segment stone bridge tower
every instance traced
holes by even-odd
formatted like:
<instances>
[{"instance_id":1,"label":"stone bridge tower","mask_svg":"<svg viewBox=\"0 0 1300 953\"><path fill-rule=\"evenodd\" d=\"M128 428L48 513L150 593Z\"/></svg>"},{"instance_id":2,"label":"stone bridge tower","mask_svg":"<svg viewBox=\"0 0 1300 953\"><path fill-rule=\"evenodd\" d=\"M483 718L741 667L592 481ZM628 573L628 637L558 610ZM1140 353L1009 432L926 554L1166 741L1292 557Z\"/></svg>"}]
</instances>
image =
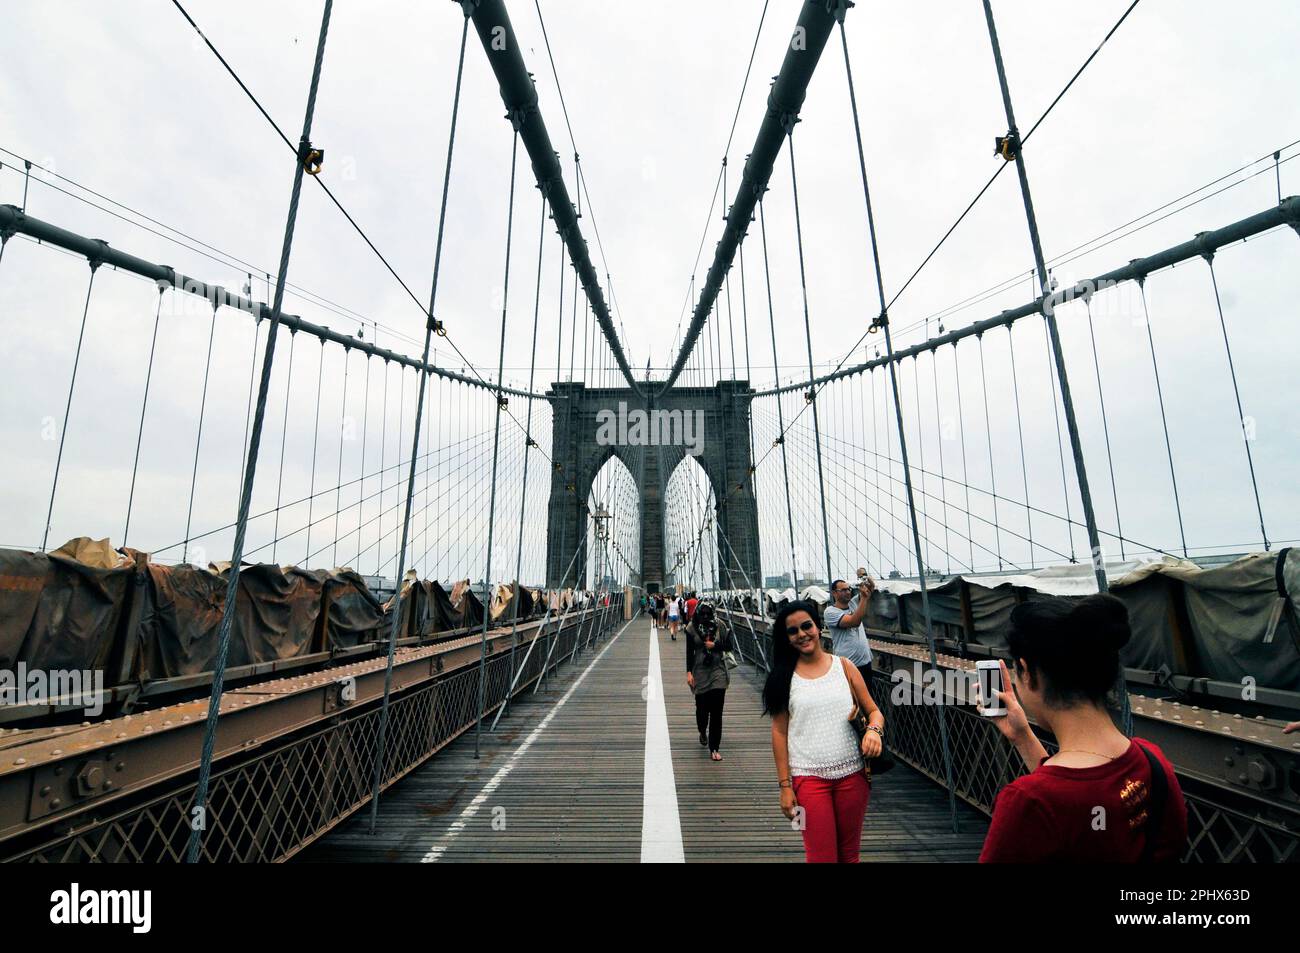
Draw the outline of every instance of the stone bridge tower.
<instances>
[{"instance_id":1,"label":"stone bridge tower","mask_svg":"<svg viewBox=\"0 0 1300 953\"><path fill-rule=\"evenodd\" d=\"M629 388L588 388L583 382L556 382L548 393L553 408L552 475L548 514L546 586L559 586L573 560L565 586L586 578L587 557L588 498L595 476L612 455L620 458L637 482L640 504L640 578L633 581L652 592L665 586L667 565L664 549L664 490L673 471L689 451L698 449L697 459L712 486L716 509L713 517L719 534L717 577L723 587L761 586L757 512L753 481L749 423L751 389L747 381L721 381L712 387L673 388L649 403ZM611 441L610 415L632 425L616 429ZM697 414L691 420L703 422L702 433L687 423L684 414ZM644 430L637 432L637 419L645 422Z\"/></svg>"}]
</instances>

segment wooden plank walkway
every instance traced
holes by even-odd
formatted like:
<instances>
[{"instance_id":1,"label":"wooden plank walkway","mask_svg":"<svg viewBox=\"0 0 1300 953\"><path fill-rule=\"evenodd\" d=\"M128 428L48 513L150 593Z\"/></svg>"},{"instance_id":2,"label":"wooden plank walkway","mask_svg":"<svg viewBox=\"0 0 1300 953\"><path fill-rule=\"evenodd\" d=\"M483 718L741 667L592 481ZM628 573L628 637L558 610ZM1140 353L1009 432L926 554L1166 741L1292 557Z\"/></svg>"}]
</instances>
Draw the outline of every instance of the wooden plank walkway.
<instances>
[{"instance_id":1,"label":"wooden plank walkway","mask_svg":"<svg viewBox=\"0 0 1300 953\"><path fill-rule=\"evenodd\" d=\"M780 813L766 718L761 713L759 677L746 665L734 672L724 714L723 763L712 762L698 742L692 697L685 683L684 646L639 617L608 640L564 664L545 689L518 701L493 735L484 731L481 757L475 760L472 730L382 796L377 833L369 834L367 808L302 852L298 859L310 862L423 861L637 861L641 860L647 706L642 693L647 682L650 639L657 637L684 856L687 861L803 861L802 840ZM973 861L977 856L988 823L982 814L958 802L962 833L951 833L946 792L905 765L876 781L863 835L863 861Z\"/></svg>"}]
</instances>

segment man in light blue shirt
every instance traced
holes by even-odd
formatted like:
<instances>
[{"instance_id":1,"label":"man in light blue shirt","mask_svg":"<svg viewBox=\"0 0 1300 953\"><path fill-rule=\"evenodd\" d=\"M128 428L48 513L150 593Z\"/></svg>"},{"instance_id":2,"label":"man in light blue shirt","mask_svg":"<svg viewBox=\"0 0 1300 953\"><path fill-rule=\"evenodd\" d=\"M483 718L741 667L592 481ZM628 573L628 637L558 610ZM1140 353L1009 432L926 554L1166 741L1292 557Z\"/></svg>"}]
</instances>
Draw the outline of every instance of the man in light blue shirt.
<instances>
[{"instance_id":1,"label":"man in light blue shirt","mask_svg":"<svg viewBox=\"0 0 1300 953\"><path fill-rule=\"evenodd\" d=\"M833 653L846 659L860 671L869 689L871 685L872 655L862 622L876 584L865 575L860 578L857 595L853 594L853 588L843 579L833 581L831 589L832 604L827 606L823 613L827 634L831 637Z\"/></svg>"}]
</instances>

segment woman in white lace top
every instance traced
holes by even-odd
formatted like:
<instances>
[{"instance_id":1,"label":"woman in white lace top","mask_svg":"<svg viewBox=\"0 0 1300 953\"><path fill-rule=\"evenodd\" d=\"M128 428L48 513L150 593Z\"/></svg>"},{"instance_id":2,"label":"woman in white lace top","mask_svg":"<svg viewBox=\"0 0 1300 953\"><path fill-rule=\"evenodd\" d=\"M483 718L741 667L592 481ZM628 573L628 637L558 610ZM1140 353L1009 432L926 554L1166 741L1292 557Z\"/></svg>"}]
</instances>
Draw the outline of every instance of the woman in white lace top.
<instances>
[{"instance_id":1,"label":"woman in white lace top","mask_svg":"<svg viewBox=\"0 0 1300 953\"><path fill-rule=\"evenodd\" d=\"M864 758L879 756L883 747L884 718L856 667L823 650L817 607L810 602L793 602L782 609L773 622L771 667L763 693L765 711L772 717L772 742L781 794L781 810L802 831L807 862L858 863L861 833L871 787L864 769ZM869 727L860 741L849 719L855 705L867 714Z\"/></svg>"}]
</instances>

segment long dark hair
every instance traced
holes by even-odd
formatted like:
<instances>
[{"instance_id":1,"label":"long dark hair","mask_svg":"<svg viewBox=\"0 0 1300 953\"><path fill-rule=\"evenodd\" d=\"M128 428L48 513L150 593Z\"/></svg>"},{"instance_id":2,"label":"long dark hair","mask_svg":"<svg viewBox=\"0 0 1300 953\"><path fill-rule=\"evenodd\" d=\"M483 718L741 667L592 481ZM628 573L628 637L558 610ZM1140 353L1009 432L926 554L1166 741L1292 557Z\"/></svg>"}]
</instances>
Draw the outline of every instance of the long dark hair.
<instances>
[{"instance_id":1,"label":"long dark hair","mask_svg":"<svg viewBox=\"0 0 1300 953\"><path fill-rule=\"evenodd\" d=\"M1019 604L1012 610L1008 644L1014 660L1024 659L1031 674L1042 679L1044 699L1051 707L1066 707L1086 701L1102 705L1119 674L1119 651L1131 637L1127 606L1115 596L1100 593L1075 601L1053 596Z\"/></svg>"},{"instance_id":2,"label":"long dark hair","mask_svg":"<svg viewBox=\"0 0 1300 953\"><path fill-rule=\"evenodd\" d=\"M797 600L787 604L780 609L772 622L769 657L770 668L762 694L765 714L773 716L784 714L788 709L791 680L800 654L790 642L786 634L789 616L797 612L806 612L816 625L820 633L822 623L818 607L811 601Z\"/></svg>"}]
</instances>

